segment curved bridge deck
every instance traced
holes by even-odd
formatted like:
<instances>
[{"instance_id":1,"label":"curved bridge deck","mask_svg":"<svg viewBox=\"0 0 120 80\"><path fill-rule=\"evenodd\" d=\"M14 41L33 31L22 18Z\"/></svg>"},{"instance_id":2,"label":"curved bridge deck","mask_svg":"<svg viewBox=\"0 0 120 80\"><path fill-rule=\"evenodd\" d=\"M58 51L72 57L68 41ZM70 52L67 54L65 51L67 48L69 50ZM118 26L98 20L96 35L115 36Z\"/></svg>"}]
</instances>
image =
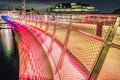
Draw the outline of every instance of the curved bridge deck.
<instances>
[{"instance_id":1,"label":"curved bridge deck","mask_svg":"<svg viewBox=\"0 0 120 80\"><path fill-rule=\"evenodd\" d=\"M119 43L120 35L119 27L120 23L120 18L115 19L115 15L114 17L114 21L106 22L103 23L90 20L91 15L89 15L88 20L77 23L76 24L76 19L72 18L60 18L60 16L55 20L51 18L50 14L47 20L46 18L45 20L46 16L41 16L36 19L26 17L22 17L14 19L15 18L9 18L5 19L10 26L13 30L15 34L15 37L18 42L20 66L19 78L22 80L30 79L31 80L84 80L86 79L91 80L106 80L110 79L114 80L118 80L120 75L118 74L120 70L119 69L120 65L118 63L120 55L119 53L120 51L120 41Z\"/></svg>"}]
</instances>

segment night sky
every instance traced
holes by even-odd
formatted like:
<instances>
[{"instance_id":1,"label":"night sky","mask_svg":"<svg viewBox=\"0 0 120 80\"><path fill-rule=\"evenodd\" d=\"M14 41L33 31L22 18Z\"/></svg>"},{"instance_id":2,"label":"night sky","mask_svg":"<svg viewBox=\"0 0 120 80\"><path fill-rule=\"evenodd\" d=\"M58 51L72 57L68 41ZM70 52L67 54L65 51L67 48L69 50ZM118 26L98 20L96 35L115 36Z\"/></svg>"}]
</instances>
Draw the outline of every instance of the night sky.
<instances>
[{"instance_id":1,"label":"night sky","mask_svg":"<svg viewBox=\"0 0 120 80\"><path fill-rule=\"evenodd\" d=\"M45 9L52 7L56 4L60 2L81 2L83 4L88 4L86 3L93 5L102 13L109 13L114 11L119 8L120 8L120 0L26 0L27 6L26 4L27 8L28 9L33 8L38 11L41 12L43 12L47 10ZM22 2L22 0L0 0L0 9L5 9L9 7L10 6L20 7Z\"/></svg>"}]
</instances>

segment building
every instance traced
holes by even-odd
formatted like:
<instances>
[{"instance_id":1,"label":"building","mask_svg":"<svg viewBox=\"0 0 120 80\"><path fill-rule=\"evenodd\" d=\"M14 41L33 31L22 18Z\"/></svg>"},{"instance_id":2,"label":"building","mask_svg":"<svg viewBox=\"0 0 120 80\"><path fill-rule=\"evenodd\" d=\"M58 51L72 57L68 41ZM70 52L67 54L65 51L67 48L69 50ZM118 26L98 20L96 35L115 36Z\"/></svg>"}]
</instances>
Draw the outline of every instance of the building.
<instances>
[{"instance_id":1,"label":"building","mask_svg":"<svg viewBox=\"0 0 120 80\"><path fill-rule=\"evenodd\" d=\"M70 14L77 14L90 13L98 13L99 11L93 6L89 4L73 3L58 3L58 4L53 7L52 7L48 9L48 13L52 14L51 13L61 14L65 13Z\"/></svg>"},{"instance_id":2,"label":"building","mask_svg":"<svg viewBox=\"0 0 120 80\"><path fill-rule=\"evenodd\" d=\"M1 9L0 11L0 15L6 15L13 16L17 16L22 15L22 9L18 9L14 7L11 9ZM39 13L33 9L27 9L26 11L26 15L38 15Z\"/></svg>"},{"instance_id":3,"label":"building","mask_svg":"<svg viewBox=\"0 0 120 80\"><path fill-rule=\"evenodd\" d=\"M22 13L22 11L21 10L17 10L14 6L13 9L1 9L0 11L0 15L7 15L11 16L16 15L21 15Z\"/></svg>"},{"instance_id":4,"label":"building","mask_svg":"<svg viewBox=\"0 0 120 80\"><path fill-rule=\"evenodd\" d=\"M116 14L120 14L120 8L116 10L112 13Z\"/></svg>"},{"instance_id":5,"label":"building","mask_svg":"<svg viewBox=\"0 0 120 80\"><path fill-rule=\"evenodd\" d=\"M39 15L39 13L35 10L33 8L31 9L27 9L26 11L26 15Z\"/></svg>"}]
</instances>

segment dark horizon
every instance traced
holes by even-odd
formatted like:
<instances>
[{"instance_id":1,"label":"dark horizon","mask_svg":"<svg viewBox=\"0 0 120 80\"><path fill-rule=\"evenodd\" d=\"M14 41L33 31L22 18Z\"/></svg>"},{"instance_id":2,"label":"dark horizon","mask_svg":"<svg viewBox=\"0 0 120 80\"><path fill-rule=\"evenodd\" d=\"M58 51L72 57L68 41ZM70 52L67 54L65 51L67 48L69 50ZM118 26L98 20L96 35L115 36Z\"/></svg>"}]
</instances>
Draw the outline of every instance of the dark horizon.
<instances>
[{"instance_id":1,"label":"dark horizon","mask_svg":"<svg viewBox=\"0 0 120 80\"><path fill-rule=\"evenodd\" d=\"M97 8L100 12L101 13L111 13L115 11L115 10L120 8L119 2L120 2L119 0L109 0L109 2L104 2L100 0L97 1L93 0L88 0L90 1L86 0L26 0L26 8L29 9L33 8L39 12L42 13L46 11L48 9L46 8L54 7L57 3L66 2L79 2L83 4L90 4L96 7L96 10ZM9 7L9 9L11 5L11 9L14 5L14 7L21 8L22 2L22 0L20 1L21 0L3 0L5 1L0 1L0 9L5 9ZM14 3L12 2L14 1Z\"/></svg>"}]
</instances>

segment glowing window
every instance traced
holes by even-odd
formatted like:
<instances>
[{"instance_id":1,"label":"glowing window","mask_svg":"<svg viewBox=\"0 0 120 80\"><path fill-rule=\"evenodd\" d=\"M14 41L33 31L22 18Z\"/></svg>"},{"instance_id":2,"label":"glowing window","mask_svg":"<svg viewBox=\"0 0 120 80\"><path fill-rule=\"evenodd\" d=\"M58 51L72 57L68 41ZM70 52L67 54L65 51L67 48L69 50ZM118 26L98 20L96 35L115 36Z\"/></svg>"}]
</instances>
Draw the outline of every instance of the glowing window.
<instances>
[{"instance_id":1,"label":"glowing window","mask_svg":"<svg viewBox=\"0 0 120 80\"><path fill-rule=\"evenodd\" d=\"M89 6L85 8L89 9L95 9L95 7L91 6Z\"/></svg>"},{"instance_id":2,"label":"glowing window","mask_svg":"<svg viewBox=\"0 0 120 80\"><path fill-rule=\"evenodd\" d=\"M80 8L82 6L76 5L74 6L70 6L73 8Z\"/></svg>"},{"instance_id":3,"label":"glowing window","mask_svg":"<svg viewBox=\"0 0 120 80\"><path fill-rule=\"evenodd\" d=\"M68 12L73 10L69 9L66 9L67 12L68 10Z\"/></svg>"},{"instance_id":4,"label":"glowing window","mask_svg":"<svg viewBox=\"0 0 120 80\"><path fill-rule=\"evenodd\" d=\"M82 9L73 9L76 11L82 11Z\"/></svg>"},{"instance_id":5,"label":"glowing window","mask_svg":"<svg viewBox=\"0 0 120 80\"><path fill-rule=\"evenodd\" d=\"M62 4L59 5L62 6Z\"/></svg>"},{"instance_id":6,"label":"glowing window","mask_svg":"<svg viewBox=\"0 0 120 80\"><path fill-rule=\"evenodd\" d=\"M54 7L57 8L58 8L58 6Z\"/></svg>"},{"instance_id":7,"label":"glowing window","mask_svg":"<svg viewBox=\"0 0 120 80\"><path fill-rule=\"evenodd\" d=\"M60 11L65 11L65 9L60 9Z\"/></svg>"},{"instance_id":8,"label":"glowing window","mask_svg":"<svg viewBox=\"0 0 120 80\"><path fill-rule=\"evenodd\" d=\"M60 11L60 9L54 9L54 11Z\"/></svg>"},{"instance_id":9,"label":"glowing window","mask_svg":"<svg viewBox=\"0 0 120 80\"><path fill-rule=\"evenodd\" d=\"M71 3L71 5L76 5L76 3Z\"/></svg>"}]
</instances>

